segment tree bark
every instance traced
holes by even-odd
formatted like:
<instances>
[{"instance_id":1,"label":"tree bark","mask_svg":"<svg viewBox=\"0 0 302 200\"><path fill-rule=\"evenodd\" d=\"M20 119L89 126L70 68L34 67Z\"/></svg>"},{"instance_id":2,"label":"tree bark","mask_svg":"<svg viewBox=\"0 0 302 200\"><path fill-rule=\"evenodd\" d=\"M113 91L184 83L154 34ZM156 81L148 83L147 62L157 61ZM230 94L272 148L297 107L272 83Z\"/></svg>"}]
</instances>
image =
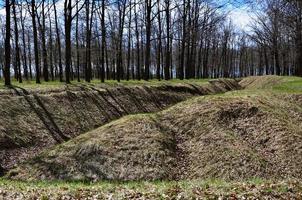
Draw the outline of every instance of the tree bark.
<instances>
[{"instance_id":1,"label":"tree bark","mask_svg":"<svg viewBox=\"0 0 302 200\"><path fill-rule=\"evenodd\" d=\"M169 80L170 78L170 61L171 57L170 46L170 14L170 0L165 0L165 4L166 20L166 32L167 36L166 49L166 57L164 73L165 73L165 80Z\"/></svg>"},{"instance_id":2,"label":"tree bark","mask_svg":"<svg viewBox=\"0 0 302 200\"><path fill-rule=\"evenodd\" d=\"M152 9L151 0L145 0L146 14L146 42L145 59L145 73L144 78L147 82L149 80L150 70L150 62L151 44L151 15Z\"/></svg>"},{"instance_id":3,"label":"tree bark","mask_svg":"<svg viewBox=\"0 0 302 200\"><path fill-rule=\"evenodd\" d=\"M58 21L57 13L56 4L55 0L53 0L54 11L55 19L56 35L57 39L58 51L59 60L58 58L59 66L59 78L60 82L63 82L63 72L62 59L61 42L60 32L59 28Z\"/></svg>"},{"instance_id":4,"label":"tree bark","mask_svg":"<svg viewBox=\"0 0 302 200\"><path fill-rule=\"evenodd\" d=\"M16 51L15 55L17 70L17 76L20 84L21 82L22 84L22 79L21 64L20 55L19 40L19 36L18 25L16 11L16 0L14 0L12 1L13 11L14 25L15 31L14 29L15 37L15 51Z\"/></svg>"},{"instance_id":5,"label":"tree bark","mask_svg":"<svg viewBox=\"0 0 302 200\"><path fill-rule=\"evenodd\" d=\"M23 17L23 9L21 4L20 8L20 12L21 26L22 34L23 50L23 64L24 76L27 81L29 77L28 76L28 64L27 60L26 45L25 28L25 24L24 20L26 18L26 14L24 19Z\"/></svg>"},{"instance_id":6,"label":"tree bark","mask_svg":"<svg viewBox=\"0 0 302 200\"><path fill-rule=\"evenodd\" d=\"M33 28L34 42L34 50L35 60L36 78L36 83L38 84L42 83L40 81L40 74L39 57L38 40L37 30L36 21L36 9L35 0L32 0L31 5L32 24Z\"/></svg>"},{"instance_id":7,"label":"tree bark","mask_svg":"<svg viewBox=\"0 0 302 200\"><path fill-rule=\"evenodd\" d=\"M9 33L11 32L10 29L11 28L10 21L10 9L11 7L10 0L6 0L5 2L6 10L6 28L5 45L5 66L4 70L5 84L6 86L10 86L11 85L10 72L10 65L11 53L10 38L11 34Z\"/></svg>"}]
</instances>

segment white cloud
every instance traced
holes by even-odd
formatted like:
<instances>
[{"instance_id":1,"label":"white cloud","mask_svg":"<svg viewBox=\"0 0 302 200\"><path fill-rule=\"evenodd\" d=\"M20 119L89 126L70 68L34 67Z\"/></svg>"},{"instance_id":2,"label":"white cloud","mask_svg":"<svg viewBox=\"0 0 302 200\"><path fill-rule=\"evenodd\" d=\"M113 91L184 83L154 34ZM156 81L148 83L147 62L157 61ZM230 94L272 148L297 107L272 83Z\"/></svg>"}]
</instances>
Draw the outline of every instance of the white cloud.
<instances>
[{"instance_id":1,"label":"white cloud","mask_svg":"<svg viewBox=\"0 0 302 200\"><path fill-rule=\"evenodd\" d=\"M248 26L252 20L251 14L247 11L243 9L235 9L230 12L230 17L235 25L244 30L248 30L249 28L249 26Z\"/></svg>"}]
</instances>

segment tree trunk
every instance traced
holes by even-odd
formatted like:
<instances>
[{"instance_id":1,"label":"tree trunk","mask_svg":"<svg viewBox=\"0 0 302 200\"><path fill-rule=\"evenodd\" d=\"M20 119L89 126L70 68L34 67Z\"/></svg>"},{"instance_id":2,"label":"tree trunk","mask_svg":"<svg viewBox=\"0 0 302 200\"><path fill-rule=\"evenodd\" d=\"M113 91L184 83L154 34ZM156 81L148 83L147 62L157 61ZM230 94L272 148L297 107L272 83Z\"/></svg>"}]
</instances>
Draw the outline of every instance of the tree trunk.
<instances>
[{"instance_id":1,"label":"tree trunk","mask_svg":"<svg viewBox=\"0 0 302 200\"><path fill-rule=\"evenodd\" d=\"M164 72L165 74L165 80L169 80L170 78L170 60L171 56L170 47L170 0L165 0L165 4L166 20L166 30L167 34L166 51L166 59Z\"/></svg>"},{"instance_id":2,"label":"tree trunk","mask_svg":"<svg viewBox=\"0 0 302 200\"><path fill-rule=\"evenodd\" d=\"M14 25L15 31L14 29L15 37L15 51L16 51L15 55L17 70L17 76L20 84L21 82L22 84L22 79L21 64L20 55L19 40L19 36L17 20L16 11L16 0L14 0L12 1L13 11Z\"/></svg>"},{"instance_id":3,"label":"tree trunk","mask_svg":"<svg viewBox=\"0 0 302 200\"><path fill-rule=\"evenodd\" d=\"M148 81L149 80L150 70L150 62L151 44L151 15L152 9L151 0L145 0L146 12L146 42L145 59L145 74L144 79Z\"/></svg>"},{"instance_id":4,"label":"tree trunk","mask_svg":"<svg viewBox=\"0 0 302 200\"><path fill-rule=\"evenodd\" d=\"M25 25L23 15L23 9L21 4L20 8L20 12L21 26L22 34L23 50L23 64L24 76L27 81L29 77L28 76L28 66L27 59L26 46L25 29Z\"/></svg>"},{"instance_id":5,"label":"tree trunk","mask_svg":"<svg viewBox=\"0 0 302 200\"><path fill-rule=\"evenodd\" d=\"M93 15L94 5L94 1L92 1L92 7L90 10L90 0L86 0L86 55L85 72L85 79L88 83L89 82L92 80L92 72L91 53L91 44L92 26Z\"/></svg>"},{"instance_id":6,"label":"tree trunk","mask_svg":"<svg viewBox=\"0 0 302 200\"><path fill-rule=\"evenodd\" d=\"M161 64L162 58L161 60L162 50L162 26L161 17L160 4L160 0L157 0L158 14L158 39L157 56L157 65L156 76L159 81L161 80Z\"/></svg>"},{"instance_id":7,"label":"tree trunk","mask_svg":"<svg viewBox=\"0 0 302 200\"><path fill-rule=\"evenodd\" d=\"M29 73L31 81L33 79L32 66L32 56L31 51L31 47L30 43L31 45L30 35L29 30L27 35L28 43L28 57L29 63L28 61L29 65Z\"/></svg>"},{"instance_id":8,"label":"tree trunk","mask_svg":"<svg viewBox=\"0 0 302 200\"><path fill-rule=\"evenodd\" d=\"M40 25L41 38L42 44L42 49L43 67L43 73L44 81L48 82L49 80L48 64L47 57L46 41L46 37L45 33L46 29L45 18L45 0L42 0L42 23Z\"/></svg>"},{"instance_id":9,"label":"tree trunk","mask_svg":"<svg viewBox=\"0 0 302 200\"><path fill-rule=\"evenodd\" d=\"M64 81L68 84L70 84L70 77L71 59L71 35L72 17L72 11L71 0L65 0L64 6L64 10L65 28L65 45L66 49L65 56L65 74L66 80Z\"/></svg>"},{"instance_id":10,"label":"tree trunk","mask_svg":"<svg viewBox=\"0 0 302 200\"><path fill-rule=\"evenodd\" d=\"M141 79L140 70L140 64L141 66L140 59L140 38L138 24L138 18L136 10L136 6L135 8L135 12L134 10L135 16L135 25L136 41L136 55L137 53L136 58L137 61L136 66L137 76L137 80L140 80Z\"/></svg>"},{"instance_id":11,"label":"tree trunk","mask_svg":"<svg viewBox=\"0 0 302 200\"><path fill-rule=\"evenodd\" d=\"M38 84L42 83L40 81L40 74L39 57L38 40L37 30L36 23L36 11L35 6L36 8L35 1L36 0L32 0L31 6L32 24L33 28L34 42L34 50L35 60L36 78L36 83Z\"/></svg>"},{"instance_id":12,"label":"tree trunk","mask_svg":"<svg viewBox=\"0 0 302 200\"><path fill-rule=\"evenodd\" d=\"M5 66L4 70L5 84L6 86L10 86L11 85L10 72L10 65L11 53L10 38L11 34L10 33L10 9L11 5L10 4L10 0L6 0L5 2L6 10L6 28L5 45Z\"/></svg>"},{"instance_id":13,"label":"tree trunk","mask_svg":"<svg viewBox=\"0 0 302 200\"><path fill-rule=\"evenodd\" d=\"M127 59L127 69L126 78L128 82L130 77L130 73L131 57L131 31L130 32L131 28L132 15L131 8L132 4L131 0L129 0L129 9L130 7L129 14L128 31L128 42Z\"/></svg>"},{"instance_id":14,"label":"tree trunk","mask_svg":"<svg viewBox=\"0 0 302 200\"><path fill-rule=\"evenodd\" d=\"M49 29L49 49L50 53L49 57L50 69L51 75L51 79L53 82L55 78L54 76L54 72L53 57L53 39L52 24L50 13L51 12L48 12L49 24L50 28Z\"/></svg>"},{"instance_id":15,"label":"tree trunk","mask_svg":"<svg viewBox=\"0 0 302 200\"><path fill-rule=\"evenodd\" d=\"M60 32L59 28L58 21L57 13L56 4L55 0L53 0L54 11L55 19L56 35L57 39L58 51L59 60L58 58L59 66L59 78L60 82L63 82L63 71L62 60L61 43Z\"/></svg>"},{"instance_id":16,"label":"tree trunk","mask_svg":"<svg viewBox=\"0 0 302 200\"><path fill-rule=\"evenodd\" d=\"M101 49L102 47L101 58L101 82L104 82L105 78L105 53L106 39L106 34L105 17L105 0L102 0L102 14L101 21L102 37L102 44ZM107 74L109 73L109 69L107 68L106 72L107 71L108 71ZM107 67L108 67L108 60L106 63ZM108 74L107 77L108 79Z\"/></svg>"},{"instance_id":17,"label":"tree trunk","mask_svg":"<svg viewBox=\"0 0 302 200\"><path fill-rule=\"evenodd\" d=\"M78 32L79 26L79 18L77 14L76 19L76 34L75 32L76 36L76 59L77 75L77 81L80 82L80 59L79 44L79 32L78 34L79 30ZM78 3L76 6L77 12L79 8L78 7Z\"/></svg>"}]
</instances>

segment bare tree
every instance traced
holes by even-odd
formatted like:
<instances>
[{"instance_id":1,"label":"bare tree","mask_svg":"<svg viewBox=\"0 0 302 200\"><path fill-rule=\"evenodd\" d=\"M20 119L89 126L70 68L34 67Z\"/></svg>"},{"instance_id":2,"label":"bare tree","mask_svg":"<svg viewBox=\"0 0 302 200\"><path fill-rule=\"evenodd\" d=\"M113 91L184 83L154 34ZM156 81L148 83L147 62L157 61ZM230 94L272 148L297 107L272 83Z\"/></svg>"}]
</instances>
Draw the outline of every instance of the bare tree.
<instances>
[{"instance_id":1,"label":"bare tree","mask_svg":"<svg viewBox=\"0 0 302 200\"><path fill-rule=\"evenodd\" d=\"M10 74L10 66L11 54L10 37L10 12L11 4L10 0L6 0L5 2L6 14L6 28L5 45L5 66L4 70L5 84L6 86L10 86L11 85Z\"/></svg>"}]
</instances>

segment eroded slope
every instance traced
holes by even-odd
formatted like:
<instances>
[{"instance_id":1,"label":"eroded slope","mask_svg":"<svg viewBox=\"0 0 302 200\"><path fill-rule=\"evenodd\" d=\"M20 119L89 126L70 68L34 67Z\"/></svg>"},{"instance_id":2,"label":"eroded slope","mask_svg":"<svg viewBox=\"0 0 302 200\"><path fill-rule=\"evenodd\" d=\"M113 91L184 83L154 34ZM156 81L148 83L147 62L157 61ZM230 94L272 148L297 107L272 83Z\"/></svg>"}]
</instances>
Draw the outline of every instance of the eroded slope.
<instances>
[{"instance_id":1,"label":"eroded slope","mask_svg":"<svg viewBox=\"0 0 302 200\"><path fill-rule=\"evenodd\" d=\"M289 99L301 98L301 95L277 95L270 93L263 93L251 96L237 93L231 93L224 96L216 95L196 98L177 105L156 114L125 117L49 150L35 158L21 165L10 173L11 178L24 179L39 179L102 180L106 179L115 180L199 179L216 178L230 180L243 180L257 177L269 179L302 179L302 106Z\"/></svg>"},{"instance_id":2,"label":"eroded slope","mask_svg":"<svg viewBox=\"0 0 302 200\"><path fill-rule=\"evenodd\" d=\"M184 84L151 86L107 87L96 87L92 85L69 85L64 88L60 88L40 90L28 90L18 87L11 88L0 92L0 166L10 170L16 163L21 162L36 155L44 149L68 140L88 131L92 130L120 117L130 114L155 112L194 96L201 95L219 93L241 88L237 82L232 80L218 80L205 85Z\"/></svg>"}]
</instances>

